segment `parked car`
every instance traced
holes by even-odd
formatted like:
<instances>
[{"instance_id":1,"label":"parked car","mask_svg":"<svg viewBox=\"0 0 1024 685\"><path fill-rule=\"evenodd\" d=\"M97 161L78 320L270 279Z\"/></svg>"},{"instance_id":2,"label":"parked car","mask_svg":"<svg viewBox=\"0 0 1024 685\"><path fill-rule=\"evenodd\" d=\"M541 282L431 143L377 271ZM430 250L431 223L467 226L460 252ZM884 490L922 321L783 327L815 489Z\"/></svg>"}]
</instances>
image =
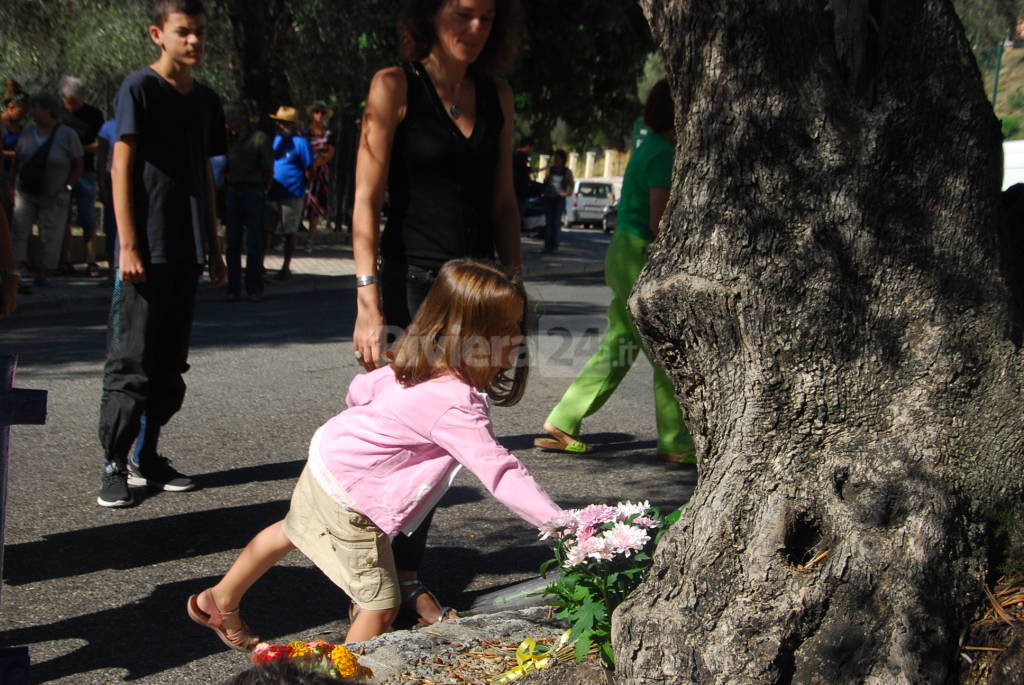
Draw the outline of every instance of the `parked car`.
<instances>
[{"instance_id":1,"label":"parked car","mask_svg":"<svg viewBox=\"0 0 1024 685\"><path fill-rule=\"evenodd\" d=\"M576 181L574 191L567 204L567 224L584 224L601 225L605 209L614 202L615 198L613 182L607 180L593 179L581 179Z\"/></svg>"},{"instance_id":2,"label":"parked car","mask_svg":"<svg viewBox=\"0 0 1024 685\"><path fill-rule=\"evenodd\" d=\"M617 213L617 207L618 203L616 200L604 210L601 223L604 233L610 233L614 231L616 227Z\"/></svg>"},{"instance_id":3,"label":"parked car","mask_svg":"<svg viewBox=\"0 0 1024 685\"><path fill-rule=\"evenodd\" d=\"M523 228L523 234L532 234L542 238L545 235L546 227L546 215L541 197L530 197L527 202L522 216Z\"/></svg>"}]
</instances>

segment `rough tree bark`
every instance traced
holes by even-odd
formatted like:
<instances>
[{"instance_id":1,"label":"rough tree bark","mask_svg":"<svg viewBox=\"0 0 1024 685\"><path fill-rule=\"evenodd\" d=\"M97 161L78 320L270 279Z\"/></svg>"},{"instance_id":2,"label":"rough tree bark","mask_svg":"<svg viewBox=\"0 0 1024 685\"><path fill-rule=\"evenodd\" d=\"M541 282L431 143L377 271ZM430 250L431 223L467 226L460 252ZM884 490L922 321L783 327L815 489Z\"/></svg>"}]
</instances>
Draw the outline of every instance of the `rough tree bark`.
<instances>
[{"instance_id":1,"label":"rough tree bark","mask_svg":"<svg viewBox=\"0 0 1024 685\"><path fill-rule=\"evenodd\" d=\"M677 101L678 151L670 209L631 302L646 342L674 380L699 448L701 481L685 516L664 540L647 581L613 616L618 675L626 683L942 683L956 680L961 632L984 601L982 583L1000 554L999 535L1021 535L1023 445L1020 262L1005 259L1008 240L999 204L1001 135L958 20L947 1L887 3L876 0L641 0L663 53Z\"/></svg>"}]
</instances>

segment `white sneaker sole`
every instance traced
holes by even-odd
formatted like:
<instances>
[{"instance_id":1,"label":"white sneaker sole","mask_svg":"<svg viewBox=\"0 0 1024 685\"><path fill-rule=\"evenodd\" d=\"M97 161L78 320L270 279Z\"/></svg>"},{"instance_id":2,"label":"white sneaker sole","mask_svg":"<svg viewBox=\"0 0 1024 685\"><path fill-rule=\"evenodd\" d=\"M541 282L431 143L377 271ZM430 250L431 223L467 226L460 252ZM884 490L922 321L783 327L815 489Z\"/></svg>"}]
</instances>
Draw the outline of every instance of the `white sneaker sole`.
<instances>
[{"instance_id":1,"label":"white sneaker sole","mask_svg":"<svg viewBox=\"0 0 1024 685\"><path fill-rule=\"evenodd\" d=\"M108 501L101 498L103 497L97 497L97 505L108 508L121 508L130 506L134 503L132 499L124 500Z\"/></svg>"},{"instance_id":2,"label":"white sneaker sole","mask_svg":"<svg viewBox=\"0 0 1024 685\"><path fill-rule=\"evenodd\" d=\"M142 487L146 487L150 486L159 488L164 491L173 492L181 492L193 490L196 487L194 483L188 485L182 486L158 483L151 483L144 477L133 475L128 475L127 480L128 486Z\"/></svg>"},{"instance_id":3,"label":"white sneaker sole","mask_svg":"<svg viewBox=\"0 0 1024 685\"><path fill-rule=\"evenodd\" d=\"M128 484L137 487L145 487L149 486L158 487L168 493L187 493L187 491L196 487L196 483L190 483L186 485L172 485L169 483L152 483L141 476L128 475Z\"/></svg>"}]
</instances>

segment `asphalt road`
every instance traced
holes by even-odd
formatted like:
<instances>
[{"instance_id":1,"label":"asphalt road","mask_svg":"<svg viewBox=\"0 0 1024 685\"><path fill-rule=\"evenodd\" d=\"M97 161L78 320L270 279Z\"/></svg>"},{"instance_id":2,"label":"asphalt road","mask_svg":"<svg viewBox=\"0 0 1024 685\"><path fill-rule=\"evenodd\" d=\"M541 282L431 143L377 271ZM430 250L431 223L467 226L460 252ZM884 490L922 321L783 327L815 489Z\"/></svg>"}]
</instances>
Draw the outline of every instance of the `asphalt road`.
<instances>
[{"instance_id":1,"label":"asphalt road","mask_svg":"<svg viewBox=\"0 0 1024 685\"><path fill-rule=\"evenodd\" d=\"M284 515L292 486L303 465L310 436L319 425L342 407L346 386L358 370L351 353L352 292L319 291L252 304L203 301L195 325L185 406L163 433L162 450L180 470L195 476L201 488L191 493L148 493L134 509L108 510L96 506L101 455L96 432L106 311L51 312L0 322L0 349L16 351L20 359L16 386L49 390L48 424L14 428L0 624L2 645L30 645L33 683L215 683L246 667L245 657L226 651L210 633L186 619L184 600L218 578L253 534ZM695 470L656 461L651 376L646 362L637 363L611 401L585 425L584 438L601 447L588 456L551 455L531 447L545 417L596 344L596 337L610 294L599 277L574 277L560 281L533 281L528 285L538 313L530 388L518 407L494 409L495 432L563 507L641 498L669 509L686 501L696 480ZM533 531L490 496L472 475L463 471L436 514L422 577L446 603L465 608L487 590L531 577L549 553ZM346 597L296 551L254 586L242 607L247 622L267 640L339 638L345 629Z\"/></svg>"}]
</instances>

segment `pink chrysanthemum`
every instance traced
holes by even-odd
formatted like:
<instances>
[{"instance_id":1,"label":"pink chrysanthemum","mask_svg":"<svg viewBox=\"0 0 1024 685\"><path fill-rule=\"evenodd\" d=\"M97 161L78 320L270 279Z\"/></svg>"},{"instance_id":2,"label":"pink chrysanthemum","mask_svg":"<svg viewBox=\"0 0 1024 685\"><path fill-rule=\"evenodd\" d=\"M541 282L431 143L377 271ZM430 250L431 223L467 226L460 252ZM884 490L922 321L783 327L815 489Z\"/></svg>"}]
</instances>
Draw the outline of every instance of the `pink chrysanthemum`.
<instances>
[{"instance_id":1,"label":"pink chrysanthemum","mask_svg":"<svg viewBox=\"0 0 1024 685\"><path fill-rule=\"evenodd\" d=\"M616 508L618 515L616 520L625 521L629 516L643 514L650 508L650 504L648 500L644 500L646 501L634 503L630 501L622 502L618 503Z\"/></svg>"},{"instance_id":2,"label":"pink chrysanthemum","mask_svg":"<svg viewBox=\"0 0 1024 685\"><path fill-rule=\"evenodd\" d=\"M543 540L550 537L561 538L575 533L577 525L575 515L577 510L564 510L540 526L540 539Z\"/></svg>"},{"instance_id":3,"label":"pink chrysanthemum","mask_svg":"<svg viewBox=\"0 0 1024 685\"><path fill-rule=\"evenodd\" d=\"M644 516L641 516L636 518L632 521L632 525L642 528L646 529L655 528L659 526L658 522L648 517Z\"/></svg>"},{"instance_id":4,"label":"pink chrysanthemum","mask_svg":"<svg viewBox=\"0 0 1024 685\"><path fill-rule=\"evenodd\" d=\"M603 523L612 522L616 520L617 512L616 508L601 504L592 504L581 510L576 515L576 520L580 530L589 529L592 531L598 526Z\"/></svg>"},{"instance_id":5,"label":"pink chrysanthemum","mask_svg":"<svg viewBox=\"0 0 1024 685\"><path fill-rule=\"evenodd\" d=\"M622 523L616 523L610 530L606 531L602 537L610 550L616 554L621 554L628 558L634 552L642 550L650 538L646 531L634 526Z\"/></svg>"},{"instance_id":6,"label":"pink chrysanthemum","mask_svg":"<svg viewBox=\"0 0 1024 685\"><path fill-rule=\"evenodd\" d=\"M577 544L566 547L566 559L562 565L566 568L571 568L585 562L587 557L586 552L580 545Z\"/></svg>"},{"instance_id":7,"label":"pink chrysanthemum","mask_svg":"<svg viewBox=\"0 0 1024 685\"><path fill-rule=\"evenodd\" d=\"M603 537L594 536L579 544L585 553L587 558L599 560L610 560L614 555L614 551Z\"/></svg>"},{"instance_id":8,"label":"pink chrysanthemum","mask_svg":"<svg viewBox=\"0 0 1024 685\"><path fill-rule=\"evenodd\" d=\"M573 567L583 563L589 559L604 560L608 560L612 558L614 553L604 538L595 536L587 538L567 548L567 558L563 565L567 568Z\"/></svg>"}]
</instances>

